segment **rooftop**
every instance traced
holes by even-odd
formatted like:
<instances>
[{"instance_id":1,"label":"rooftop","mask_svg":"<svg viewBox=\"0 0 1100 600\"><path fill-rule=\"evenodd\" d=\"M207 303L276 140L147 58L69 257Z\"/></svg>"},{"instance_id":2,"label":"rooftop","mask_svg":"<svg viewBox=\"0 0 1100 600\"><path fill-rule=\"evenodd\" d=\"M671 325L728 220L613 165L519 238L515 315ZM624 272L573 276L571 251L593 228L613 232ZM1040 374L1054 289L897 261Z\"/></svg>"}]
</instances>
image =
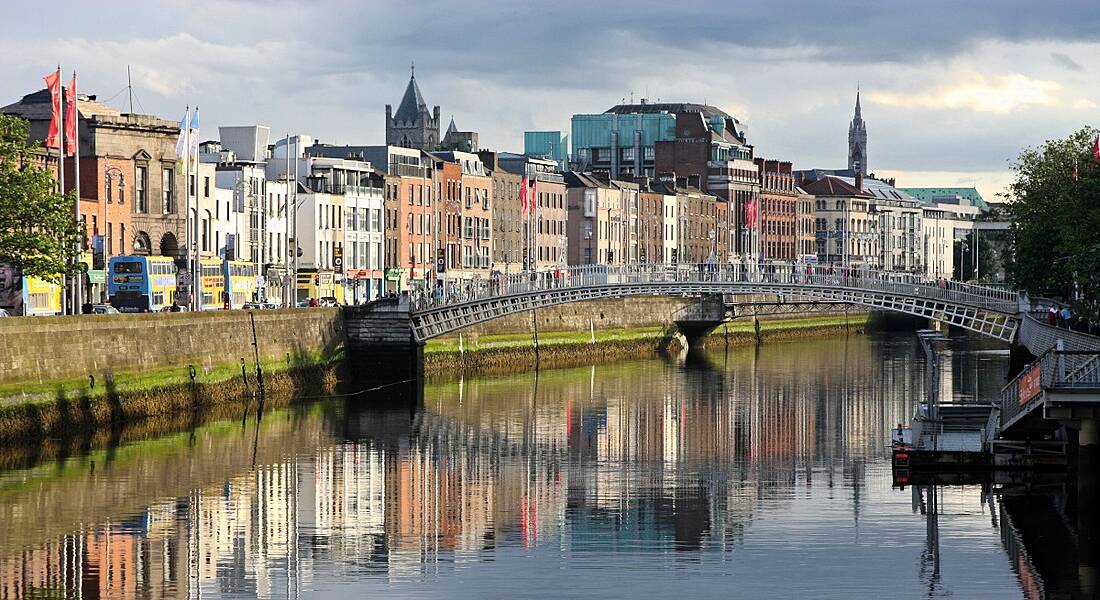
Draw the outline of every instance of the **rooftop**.
<instances>
[{"instance_id":1,"label":"rooftop","mask_svg":"<svg viewBox=\"0 0 1100 600\"><path fill-rule=\"evenodd\" d=\"M900 189L924 204L930 205L946 199L959 198L965 198L973 205L984 211L988 211L991 207L975 188L971 187L908 187Z\"/></svg>"}]
</instances>

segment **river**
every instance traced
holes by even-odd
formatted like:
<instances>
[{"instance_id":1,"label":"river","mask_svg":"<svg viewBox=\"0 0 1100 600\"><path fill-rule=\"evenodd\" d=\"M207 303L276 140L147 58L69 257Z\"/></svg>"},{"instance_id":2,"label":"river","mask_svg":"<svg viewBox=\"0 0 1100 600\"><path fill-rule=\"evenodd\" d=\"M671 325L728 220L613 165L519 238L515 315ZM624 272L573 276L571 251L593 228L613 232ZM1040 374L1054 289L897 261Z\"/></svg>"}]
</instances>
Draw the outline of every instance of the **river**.
<instances>
[{"instance_id":1,"label":"river","mask_svg":"<svg viewBox=\"0 0 1100 600\"><path fill-rule=\"evenodd\" d=\"M426 384L421 407L385 406L384 397L359 397L306 403L107 448L98 448L0 473L0 598L350 598L640 598L657 597L820 598L1031 598L1077 571L1043 577L1032 566L1043 551L1006 526L1004 502L981 485L899 489L892 485L888 447L890 427L908 420L924 388L924 358L912 333L880 333L709 352L678 359L654 359L516 375L455 379ZM942 395L990 400L997 394L1008 370L1008 351L959 338L945 357Z\"/></svg>"}]
</instances>

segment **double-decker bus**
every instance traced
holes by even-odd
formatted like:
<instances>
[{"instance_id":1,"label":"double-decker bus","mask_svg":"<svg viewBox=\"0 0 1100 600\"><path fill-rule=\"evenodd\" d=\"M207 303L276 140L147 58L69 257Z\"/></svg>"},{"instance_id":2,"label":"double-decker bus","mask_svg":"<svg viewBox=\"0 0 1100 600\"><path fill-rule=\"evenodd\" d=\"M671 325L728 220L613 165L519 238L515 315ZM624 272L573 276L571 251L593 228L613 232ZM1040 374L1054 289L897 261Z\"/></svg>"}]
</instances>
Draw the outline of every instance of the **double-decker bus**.
<instances>
[{"instance_id":1,"label":"double-decker bus","mask_svg":"<svg viewBox=\"0 0 1100 600\"><path fill-rule=\"evenodd\" d=\"M241 309L245 303L254 302L256 293L257 266L253 263L241 261L235 261L225 260L224 265L224 309Z\"/></svg>"},{"instance_id":2,"label":"double-decker bus","mask_svg":"<svg viewBox=\"0 0 1100 600\"><path fill-rule=\"evenodd\" d=\"M200 264L200 282L202 310L215 310L224 309L226 280L223 261L215 259L201 259Z\"/></svg>"},{"instance_id":3,"label":"double-decker bus","mask_svg":"<svg viewBox=\"0 0 1100 600\"><path fill-rule=\"evenodd\" d=\"M43 315L59 315L63 313L62 300L62 287L59 282L24 276L15 267L0 264L0 306L12 315L38 316Z\"/></svg>"},{"instance_id":4,"label":"double-decker bus","mask_svg":"<svg viewBox=\"0 0 1100 600\"><path fill-rule=\"evenodd\" d=\"M177 286L177 268L172 258L161 256L146 256L131 255L113 257L109 259L107 280L109 303L121 312L158 312L174 303Z\"/></svg>"}]
</instances>

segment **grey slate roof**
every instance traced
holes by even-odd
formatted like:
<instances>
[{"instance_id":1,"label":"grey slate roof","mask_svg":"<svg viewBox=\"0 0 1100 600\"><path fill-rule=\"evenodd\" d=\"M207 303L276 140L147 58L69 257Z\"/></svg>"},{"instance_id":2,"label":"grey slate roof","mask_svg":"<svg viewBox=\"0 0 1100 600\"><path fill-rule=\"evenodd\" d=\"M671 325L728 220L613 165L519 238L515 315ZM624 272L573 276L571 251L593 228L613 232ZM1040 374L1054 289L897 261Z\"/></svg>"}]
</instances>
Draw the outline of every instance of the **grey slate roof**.
<instances>
[{"instance_id":1,"label":"grey slate roof","mask_svg":"<svg viewBox=\"0 0 1100 600\"><path fill-rule=\"evenodd\" d=\"M427 106L420 91L414 76L411 77L400 104L393 118L398 121L416 121L422 111L427 112Z\"/></svg>"}]
</instances>

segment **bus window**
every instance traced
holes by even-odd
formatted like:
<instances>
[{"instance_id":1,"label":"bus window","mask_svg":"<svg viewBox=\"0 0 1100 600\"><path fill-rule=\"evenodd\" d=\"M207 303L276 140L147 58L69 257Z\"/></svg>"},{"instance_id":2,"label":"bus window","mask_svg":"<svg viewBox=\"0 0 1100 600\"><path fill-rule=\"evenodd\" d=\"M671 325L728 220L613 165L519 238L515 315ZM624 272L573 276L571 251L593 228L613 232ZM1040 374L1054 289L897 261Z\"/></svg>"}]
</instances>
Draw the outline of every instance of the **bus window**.
<instances>
[{"instance_id":1,"label":"bus window","mask_svg":"<svg viewBox=\"0 0 1100 600\"><path fill-rule=\"evenodd\" d=\"M119 261L114 263L114 271L117 273L142 273L142 263L138 261Z\"/></svg>"}]
</instances>

